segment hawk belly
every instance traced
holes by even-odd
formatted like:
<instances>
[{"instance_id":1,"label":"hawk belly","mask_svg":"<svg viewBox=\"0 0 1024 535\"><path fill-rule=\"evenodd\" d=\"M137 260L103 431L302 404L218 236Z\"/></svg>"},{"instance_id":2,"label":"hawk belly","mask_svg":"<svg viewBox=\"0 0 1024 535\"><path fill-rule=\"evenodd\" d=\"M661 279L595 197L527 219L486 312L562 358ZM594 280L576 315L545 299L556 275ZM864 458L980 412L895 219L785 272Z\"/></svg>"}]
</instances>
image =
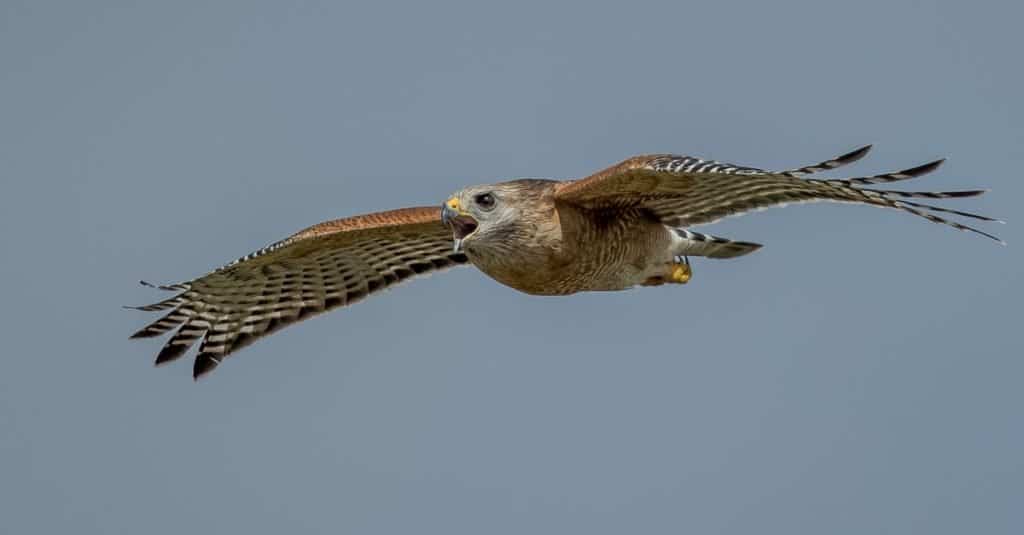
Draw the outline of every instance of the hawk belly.
<instances>
[{"instance_id":1,"label":"hawk belly","mask_svg":"<svg viewBox=\"0 0 1024 535\"><path fill-rule=\"evenodd\" d=\"M605 217L602 213L584 212L568 207L557 207L557 229L538 229L543 235L503 249L502 254L490 254L467 248L467 255L473 264L496 281L525 293L536 295L565 295L587 291L613 291L629 289L642 284L652 277L663 275L674 258L674 234L670 229L641 210L624 214L620 211L613 217Z\"/></svg>"}]
</instances>

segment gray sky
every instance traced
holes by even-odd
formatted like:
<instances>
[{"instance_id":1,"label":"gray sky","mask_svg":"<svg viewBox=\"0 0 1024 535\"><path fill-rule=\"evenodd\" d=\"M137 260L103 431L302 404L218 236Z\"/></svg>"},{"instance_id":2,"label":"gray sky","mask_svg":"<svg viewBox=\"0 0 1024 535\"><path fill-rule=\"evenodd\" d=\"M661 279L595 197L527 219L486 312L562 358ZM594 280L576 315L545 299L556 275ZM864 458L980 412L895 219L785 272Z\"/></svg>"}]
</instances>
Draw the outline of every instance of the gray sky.
<instances>
[{"instance_id":1,"label":"gray sky","mask_svg":"<svg viewBox=\"0 0 1024 535\"><path fill-rule=\"evenodd\" d=\"M3 348L0 379L0 532L9 533L989 533L1020 533L1024 522L1024 445L1021 326L1022 198L1021 9L1006 2L719 2L707 6L633 1L616 6L546 2L365 4L333 2L6 2L0 4L0 218ZM153 317L118 307L162 298L135 281L183 281L316 221L396 207L438 203L462 185L519 177L577 177L641 152L679 152L772 169L810 163L868 143L877 148L854 172L886 172L948 155L942 171L911 185L927 189L992 187L993 194L948 205L1006 218L1011 224L986 226L1009 241L1009 248L899 213L840 205L801 206L749 215L708 228L716 234L767 244L762 251L737 261L698 261L690 286L561 298L528 298L467 268L415 282L353 307L295 326L247 349L196 385L185 362L154 370L159 341L131 342L126 337Z\"/></svg>"}]
</instances>

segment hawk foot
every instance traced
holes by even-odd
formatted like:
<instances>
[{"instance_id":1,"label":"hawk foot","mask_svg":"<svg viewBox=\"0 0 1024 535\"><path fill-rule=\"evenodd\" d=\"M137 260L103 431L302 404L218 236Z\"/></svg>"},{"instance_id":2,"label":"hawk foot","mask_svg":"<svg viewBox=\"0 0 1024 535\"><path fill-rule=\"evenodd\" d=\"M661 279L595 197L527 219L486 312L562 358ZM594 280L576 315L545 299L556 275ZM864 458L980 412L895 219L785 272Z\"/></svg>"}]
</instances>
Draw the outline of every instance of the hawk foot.
<instances>
[{"instance_id":1,"label":"hawk foot","mask_svg":"<svg viewBox=\"0 0 1024 535\"><path fill-rule=\"evenodd\" d=\"M688 260L684 256L684 261L680 263L678 262L674 262L669 265L670 269L670 282L680 284L686 284L692 277L692 270Z\"/></svg>"},{"instance_id":2,"label":"hawk foot","mask_svg":"<svg viewBox=\"0 0 1024 535\"><path fill-rule=\"evenodd\" d=\"M687 257L682 257L682 262L672 262L666 265L666 275L648 278L642 285L645 286L659 286L667 283L676 284L686 284L692 277L692 270Z\"/></svg>"}]
</instances>

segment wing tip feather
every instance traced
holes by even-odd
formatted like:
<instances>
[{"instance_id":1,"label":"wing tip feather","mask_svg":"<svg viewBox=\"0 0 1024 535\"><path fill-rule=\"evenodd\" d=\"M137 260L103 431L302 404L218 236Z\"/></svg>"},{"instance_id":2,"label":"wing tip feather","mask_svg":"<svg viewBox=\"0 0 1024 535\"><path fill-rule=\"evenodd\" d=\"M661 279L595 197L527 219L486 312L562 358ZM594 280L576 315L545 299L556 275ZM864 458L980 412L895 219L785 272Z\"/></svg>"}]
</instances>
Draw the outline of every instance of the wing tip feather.
<instances>
[{"instance_id":1,"label":"wing tip feather","mask_svg":"<svg viewBox=\"0 0 1024 535\"><path fill-rule=\"evenodd\" d=\"M837 160L847 163L852 163L865 157L873 148L875 144L867 144L837 158Z\"/></svg>"},{"instance_id":2,"label":"wing tip feather","mask_svg":"<svg viewBox=\"0 0 1024 535\"><path fill-rule=\"evenodd\" d=\"M915 167L897 172L900 174L908 175L911 177L918 177L923 175L932 173L944 164L947 158L940 158L935 160L925 163Z\"/></svg>"},{"instance_id":3,"label":"wing tip feather","mask_svg":"<svg viewBox=\"0 0 1024 535\"><path fill-rule=\"evenodd\" d=\"M204 376L210 373L220 364L221 360L208 353L200 353L195 358L193 366L193 380L198 381Z\"/></svg>"},{"instance_id":4,"label":"wing tip feather","mask_svg":"<svg viewBox=\"0 0 1024 535\"><path fill-rule=\"evenodd\" d=\"M130 340L139 339L150 338L155 337L159 335L159 333L154 333L147 327L146 327L132 334L129 338Z\"/></svg>"},{"instance_id":5,"label":"wing tip feather","mask_svg":"<svg viewBox=\"0 0 1024 535\"><path fill-rule=\"evenodd\" d=\"M189 348L191 344L187 345L181 344L174 344L175 340L172 338L161 350L158 354L154 362L155 365L158 365L173 361L179 358L185 354Z\"/></svg>"}]
</instances>

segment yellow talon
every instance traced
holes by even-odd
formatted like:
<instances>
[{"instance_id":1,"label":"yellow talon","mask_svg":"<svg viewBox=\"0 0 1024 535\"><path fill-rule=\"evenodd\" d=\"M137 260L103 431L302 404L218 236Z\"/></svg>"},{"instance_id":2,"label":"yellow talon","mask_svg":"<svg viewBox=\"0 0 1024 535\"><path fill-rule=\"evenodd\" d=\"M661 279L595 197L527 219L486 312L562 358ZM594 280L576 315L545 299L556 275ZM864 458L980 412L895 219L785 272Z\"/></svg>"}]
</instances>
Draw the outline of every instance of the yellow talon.
<instances>
[{"instance_id":1,"label":"yellow talon","mask_svg":"<svg viewBox=\"0 0 1024 535\"><path fill-rule=\"evenodd\" d=\"M677 264L672 264L671 280L676 283L683 284L688 282L692 276L692 270L688 264Z\"/></svg>"}]
</instances>

